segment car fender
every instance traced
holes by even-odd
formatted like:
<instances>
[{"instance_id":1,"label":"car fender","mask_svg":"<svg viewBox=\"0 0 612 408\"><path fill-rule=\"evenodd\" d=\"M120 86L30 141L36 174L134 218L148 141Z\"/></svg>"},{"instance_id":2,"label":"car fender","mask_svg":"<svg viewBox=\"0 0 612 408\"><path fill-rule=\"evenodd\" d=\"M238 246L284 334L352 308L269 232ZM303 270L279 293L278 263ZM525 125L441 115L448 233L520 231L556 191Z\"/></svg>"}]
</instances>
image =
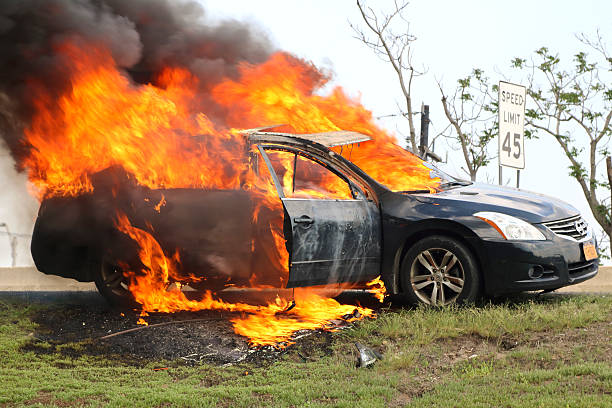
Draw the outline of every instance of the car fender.
<instances>
[{"instance_id":1,"label":"car fender","mask_svg":"<svg viewBox=\"0 0 612 408\"><path fill-rule=\"evenodd\" d=\"M443 235L453 237L464 243L475 256L479 266L480 271L484 270L487 262L486 256L480 243L481 239L470 227L471 221L459 218L453 220L445 219L432 219L434 218L408 222L410 223L409 228L401 228L406 225L403 225L397 231L403 231L403 234L395 234L392 232L385 235L384 250L383 280L391 293L396 294L401 293L400 279L401 263L405 254L412 245L419 240L428 236L437 235ZM404 224L408 221L394 221ZM486 277L482 276L485 283Z\"/></svg>"}]
</instances>

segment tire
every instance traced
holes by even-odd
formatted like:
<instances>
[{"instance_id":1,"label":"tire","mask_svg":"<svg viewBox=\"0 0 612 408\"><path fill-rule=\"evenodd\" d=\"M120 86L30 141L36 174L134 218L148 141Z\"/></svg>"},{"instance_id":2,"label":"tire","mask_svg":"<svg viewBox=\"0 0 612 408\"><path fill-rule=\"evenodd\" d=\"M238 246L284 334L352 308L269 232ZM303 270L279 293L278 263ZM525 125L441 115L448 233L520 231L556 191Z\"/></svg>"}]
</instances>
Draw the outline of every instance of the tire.
<instances>
[{"instance_id":1,"label":"tire","mask_svg":"<svg viewBox=\"0 0 612 408\"><path fill-rule=\"evenodd\" d=\"M94 280L96 286L99 292L111 305L125 307L136 307L137 303L129 290L129 283L128 279L125 275L123 270L113 259L110 255L104 255L102 259L92 264Z\"/></svg>"},{"instance_id":2,"label":"tire","mask_svg":"<svg viewBox=\"0 0 612 408\"><path fill-rule=\"evenodd\" d=\"M406 253L402 262L400 279L405 299L413 305L446 306L453 304L474 303L481 293L481 279L477 261L469 249L457 239L445 236L436 235L418 240Z\"/></svg>"}]
</instances>

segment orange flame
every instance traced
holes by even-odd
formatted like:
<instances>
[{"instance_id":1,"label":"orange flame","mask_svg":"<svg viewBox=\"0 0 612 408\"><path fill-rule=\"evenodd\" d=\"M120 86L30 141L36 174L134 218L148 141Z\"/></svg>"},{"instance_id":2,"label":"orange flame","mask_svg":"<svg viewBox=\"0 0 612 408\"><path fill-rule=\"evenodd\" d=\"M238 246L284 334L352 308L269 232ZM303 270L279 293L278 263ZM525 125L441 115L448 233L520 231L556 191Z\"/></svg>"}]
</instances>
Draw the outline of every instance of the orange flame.
<instances>
[{"instance_id":1,"label":"orange flame","mask_svg":"<svg viewBox=\"0 0 612 408\"><path fill-rule=\"evenodd\" d=\"M56 100L46 93L33 77L28 85L36 98L36 114L25 132L30 153L21 164L28 169L29 178L39 197L92 193L91 175L112 166L122 166L140 185L153 188L245 189L261 197L261 205L253 212L253 223L264 209L280 215L269 224L275 248L271 248L270 270L281 271L280 283L287 280L289 255L286 251L282 225L282 207L272 182L256 175L246 159L247 148L244 137L231 129L248 128L271 123L286 123L296 132L316 132L345 129L371 135L373 140L344 150L344 155L381 183L393 190L435 189L440 180L430 178L430 171L419 158L397 146L393 137L373 124L372 114L338 87L326 96L317 94L328 79L312 66L285 53L277 53L261 65L242 64L238 79L224 79L204 95L197 78L184 68L169 67L159 73L154 84L136 85L118 68L107 50L93 46L84 51L71 43L64 43L55 50L72 60L70 90ZM324 327L328 321L350 313L355 308L305 290L296 290L297 307L283 314L289 302L280 298L266 306L223 302L207 290L199 300L188 299L181 290L180 260L177 251L168 257L151 233L132 226L125 214L118 214L116 227L139 244L142 268L127 267L131 293L144 311L173 312L180 310L217 309L247 313L244 317L232 319L236 332L248 337L255 346L288 340L295 331L304 328ZM380 300L384 294L384 286L379 278L369 285ZM280 159L285 181L291 177L292 168L286 159ZM300 193L312 197L320 197L324 193L309 187ZM327 190L336 191L339 197L349 197L339 187L329 185ZM373 316L372 310L358 307L360 316ZM159 212L166 202L163 196L155 208ZM255 276L250 282L256 287L258 281Z\"/></svg>"},{"instance_id":2,"label":"orange flame","mask_svg":"<svg viewBox=\"0 0 612 408\"><path fill-rule=\"evenodd\" d=\"M386 289L384 283L380 278L380 276L367 283L366 284L370 291L377 300L382 303L383 302L386 294Z\"/></svg>"},{"instance_id":3,"label":"orange flame","mask_svg":"<svg viewBox=\"0 0 612 408\"><path fill-rule=\"evenodd\" d=\"M161 207L165 206L167 202L166 201L165 197L162 193L162 196L160 202L154 206L155 212L156 210L159 214L161 211Z\"/></svg>"},{"instance_id":4,"label":"orange flame","mask_svg":"<svg viewBox=\"0 0 612 408\"><path fill-rule=\"evenodd\" d=\"M127 271L130 281L129 288L135 299L143 308L142 316L146 316L146 312L174 312L184 310L194 311L207 309L249 313L249 315L230 320L234 325L235 332L248 338L251 345L258 346L275 344L281 342L292 343L288 340L296 330L325 327L330 320L338 319L345 315L351 315L356 309L359 317L349 316L348 322L365 317L373 316L372 309L339 304L336 300L320 296L306 289L296 290L296 307L285 312L289 305L288 301L277 297L274 303L264 306L259 306L242 303L229 303L215 299L209 290L198 300L188 299L180 289L180 284L170 290L170 279L180 279L176 266L176 261L165 256L161 247L151 234L143 230L133 227L124 214L117 214L117 228L135 240L140 245L139 256L144 268L138 271L132 270ZM141 316L137 324L148 324Z\"/></svg>"},{"instance_id":5,"label":"orange flame","mask_svg":"<svg viewBox=\"0 0 612 408\"><path fill-rule=\"evenodd\" d=\"M58 51L66 54L75 62L71 91L58 101L52 100L32 81L32 92L40 94L37 100L37 113L25 134L31 151L23 164L29 171L30 180L45 195L75 195L93 190L88 175L118 164L135 176L140 184L153 188L240 188L240 175L248 169L239 156L244 149L244 137L210 120L195 91L198 87L198 80L184 69L168 68L157 77L158 85L133 85L127 77L118 70L108 52L98 49L85 54L77 47L65 43ZM345 129L368 134L374 139L351 150L351 160L375 179L393 190L434 189L439 180L430 178L428 169L420 159L396 145L394 138L374 125L371 113L357 102L348 98L340 88L335 88L328 97L314 94L324 83L324 79L313 67L283 53L278 53L259 66L243 65L239 81L226 80L211 90L215 105L229 109L223 121L235 127L249 128L265 123L287 123L298 132L315 132Z\"/></svg>"}]
</instances>

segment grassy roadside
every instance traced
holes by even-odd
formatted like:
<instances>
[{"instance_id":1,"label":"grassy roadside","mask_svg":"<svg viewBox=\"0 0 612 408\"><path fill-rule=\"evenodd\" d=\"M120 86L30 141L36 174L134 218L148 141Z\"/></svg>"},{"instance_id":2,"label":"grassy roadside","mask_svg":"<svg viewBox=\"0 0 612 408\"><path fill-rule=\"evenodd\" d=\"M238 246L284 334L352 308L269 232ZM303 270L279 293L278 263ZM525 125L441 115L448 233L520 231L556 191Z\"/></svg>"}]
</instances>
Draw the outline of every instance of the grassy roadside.
<instances>
[{"instance_id":1,"label":"grassy roadside","mask_svg":"<svg viewBox=\"0 0 612 408\"><path fill-rule=\"evenodd\" d=\"M67 355L60 348L49 353L26 351L21 347L31 341L35 327L30 318L40 305L26 305L0 299L0 406L219 406L223 407L282 406L356 406L373 407L396 406L612 406L612 296L550 296L517 298L508 303L443 310L382 310L377 320L362 322L353 328L332 335L332 343L310 348L308 356L299 343L278 361L263 366L245 365L218 367L208 365L186 366L178 362L149 362L139 366L85 354ZM383 351L385 358L368 369L355 369L356 351L353 344L357 340ZM64 346L79 351L79 343ZM168 370L155 371L160 366Z\"/></svg>"}]
</instances>

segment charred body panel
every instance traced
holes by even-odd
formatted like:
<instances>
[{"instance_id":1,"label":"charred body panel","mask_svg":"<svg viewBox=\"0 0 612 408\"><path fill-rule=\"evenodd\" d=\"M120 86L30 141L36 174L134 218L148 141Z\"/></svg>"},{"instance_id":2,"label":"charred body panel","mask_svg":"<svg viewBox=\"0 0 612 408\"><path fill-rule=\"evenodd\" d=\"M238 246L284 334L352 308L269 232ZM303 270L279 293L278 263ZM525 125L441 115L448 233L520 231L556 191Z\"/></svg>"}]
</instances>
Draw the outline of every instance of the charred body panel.
<instances>
[{"instance_id":1,"label":"charred body panel","mask_svg":"<svg viewBox=\"0 0 612 408\"><path fill-rule=\"evenodd\" d=\"M159 206L159 212L150 213L146 207L135 211L140 217L139 221L144 229L149 221L161 246L168 251L178 249L180 255L181 271L186 275L201 276L223 282L247 282L250 277L251 265L251 243L253 236L251 217L253 210L253 198L247 191L233 190L212 190L173 189L155 191L156 195L163 194L164 205ZM155 204L161 202L161 198L157 201L149 200Z\"/></svg>"},{"instance_id":2,"label":"charred body panel","mask_svg":"<svg viewBox=\"0 0 612 408\"><path fill-rule=\"evenodd\" d=\"M93 281L92 263L107 253L134 266L138 267L137 246L114 227L118 210L126 214L134 227L154 233L165 254L169 256L178 250L182 273L206 278L209 287L230 282L243 284L249 281L253 262L252 243L256 232L251 222L252 210L255 198L245 191L235 190L214 190L180 189L151 190L134 185L123 171L113 169L94 177L94 193L73 197L57 197L45 199L41 205L33 234L31 249L36 266L42 272L85 281Z\"/></svg>"},{"instance_id":3,"label":"charred body panel","mask_svg":"<svg viewBox=\"0 0 612 408\"><path fill-rule=\"evenodd\" d=\"M362 282L378 276L380 272L380 225L378 209L374 203L363 200L320 200L284 198L283 203L291 222L292 244L290 255L290 275L287 287L293 287L324 284L330 282Z\"/></svg>"},{"instance_id":4,"label":"charred body panel","mask_svg":"<svg viewBox=\"0 0 612 408\"><path fill-rule=\"evenodd\" d=\"M33 259L38 270L47 274L56 275L81 281L93 281L88 264L90 249L94 244L94 239L99 239L110 232L103 229L90 214L92 196L82 196L77 198L67 197L57 197L44 200L41 205L34 229L31 244L31 251Z\"/></svg>"},{"instance_id":5,"label":"charred body panel","mask_svg":"<svg viewBox=\"0 0 612 408\"><path fill-rule=\"evenodd\" d=\"M258 145L259 151L267 167L285 209L285 235L288 243L287 247L290 258L288 288L346 282L361 283L380 275L381 238L380 210L374 198L375 194L363 180L348 167L342 165L333 152L323 147L323 150L317 149L318 143L307 139L300 139L295 143L271 143L281 141L286 135L278 134L266 134L273 140L260 140L265 143ZM345 183L352 195L352 199L335 199L323 197L313 198L295 198L285 197L285 190L267 152L282 151L293 155L293 177L291 191L295 190L298 157L310 160L312 165L327 169ZM340 136L354 140L354 134ZM343 140L339 138L333 142L338 144ZM311 151L305 147L315 147Z\"/></svg>"}]
</instances>

